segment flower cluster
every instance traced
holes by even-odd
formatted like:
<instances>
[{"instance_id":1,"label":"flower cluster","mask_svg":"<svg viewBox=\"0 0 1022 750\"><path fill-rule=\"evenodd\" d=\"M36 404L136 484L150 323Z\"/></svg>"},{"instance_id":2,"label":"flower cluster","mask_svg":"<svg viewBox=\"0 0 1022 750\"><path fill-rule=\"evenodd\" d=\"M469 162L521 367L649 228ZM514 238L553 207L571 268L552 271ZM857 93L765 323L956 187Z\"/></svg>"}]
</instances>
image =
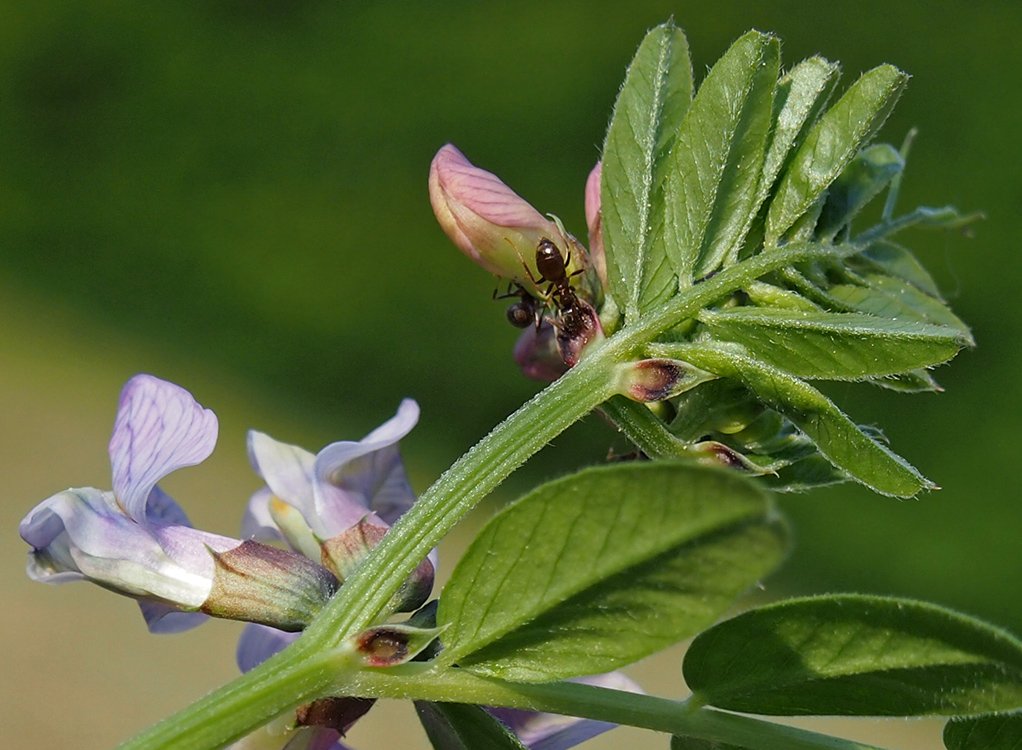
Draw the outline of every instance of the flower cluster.
<instances>
[{"instance_id":1,"label":"flower cluster","mask_svg":"<svg viewBox=\"0 0 1022 750\"><path fill-rule=\"evenodd\" d=\"M239 667L246 672L290 644L415 500L397 446L416 424L420 412L414 400L403 400L395 416L359 441L336 441L315 454L252 430L248 436L250 463L266 484L251 496L242 525L242 540L193 528L181 507L158 486L173 470L201 463L211 454L217 439L218 419L182 388L149 375L137 375L126 384L122 392L109 449L113 489L71 488L42 501L21 521L20 535L31 546L27 570L32 579L52 584L84 579L137 600L151 632L176 632L193 626L210 616L248 621L236 651ZM370 699L339 696L319 699L235 744L237 748L343 750L342 736L374 703ZM421 563L391 602L385 615L418 610L405 625L389 624L367 631L369 639L415 632L422 643L368 658L368 665L380 667L409 660L434 639L435 602L422 607L432 591L436 551ZM525 712L499 713L530 748L564 748L611 727L607 724Z\"/></svg>"}]
</instances>

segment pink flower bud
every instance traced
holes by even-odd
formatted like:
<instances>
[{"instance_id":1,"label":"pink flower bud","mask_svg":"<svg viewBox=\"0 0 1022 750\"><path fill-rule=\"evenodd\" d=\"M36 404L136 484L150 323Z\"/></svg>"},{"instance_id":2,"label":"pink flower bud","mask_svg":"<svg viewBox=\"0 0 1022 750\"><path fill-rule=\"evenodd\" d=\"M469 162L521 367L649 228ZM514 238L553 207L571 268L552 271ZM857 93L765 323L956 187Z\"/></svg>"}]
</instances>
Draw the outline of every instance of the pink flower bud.
<instances>
[{"instance_id":1,"label":"pink flower bud","mask_svg":"<svg viewBox=\"0 0 1022 750\"><path fill-rule=\"evenodd\" d=\"M585 187L584 204L589 240L589 256L601 284L605 290L608 286L608 280L606 259L602 235L601 202L601 189L602 161L598 161L588 176Z\"/></svg>"},{"instance_id":2,"label":"pink flower bud","mask_svg":"<svg viewBox=\"0 0 1022 750\"><path fill-rule=\"evenodd\" d=\"M560 238L559 228L513 191L495 175L475 166L453 145L447 144L438 151L431 164L429 179L429 191L432 207L440 225L453 242L471 259L491 273L518 283L530 291L540 292L535 283L541 276L535 269L535 252L541 238Z\"/></svg>"}]
</instances>

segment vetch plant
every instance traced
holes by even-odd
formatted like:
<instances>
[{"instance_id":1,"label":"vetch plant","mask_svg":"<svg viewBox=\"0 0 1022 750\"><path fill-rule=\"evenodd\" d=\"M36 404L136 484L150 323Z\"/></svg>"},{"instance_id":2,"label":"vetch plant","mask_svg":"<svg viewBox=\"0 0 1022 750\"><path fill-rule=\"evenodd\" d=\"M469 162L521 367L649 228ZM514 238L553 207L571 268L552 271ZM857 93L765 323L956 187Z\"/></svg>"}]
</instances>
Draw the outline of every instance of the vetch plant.
<instances>
[{"instance_id":1,"label":"vetch plant","mask_svg":"<svg viewBox=\"0 0 1022 750\"><path fill-rule=\"evenodd\" d=\"M204 460L215 441L215 418L181 388L145 375L127 384L111 444L114 490L72 489L44 501L22 522L33 577L54 582L83 577L139 600L150 621L207 614L250 621L237 652L244 675L124 744L125 748L342 747L343 733L380 698L411 699L434 748L567 748L621 723L666 733L674 750L862 750L866 745L780 725L762 716L951 716L944 738L949 750L1017 748L1022 741L1022 642L1008 633L939 606L885 597L839 594L785 600L722 620L744 594L782 563L791 540L772 496L850 480L890 497L910 498L936 485L891 449L878 429L858 426L812 382L851 380L909 393L940 390L930 371L974 341L899 236L907 227L949 228L971 220L949 207L896 210L911 137L899 148L873 141L908 80L899 69L881 64L838 92L838 65L815 56L782 73L778 40L753 30L736 41L696 88L684 34L668 23L649 32L627 71L600 158L584 186L589 248L451 145L441 147L430 168L429 195L441 227L467 256L500 279L511 322L523 329L514 356L525 375L551 383L465 454L416 501L406 479L396 445L419 418L413 401L362 441L334 443L315 454L251 432L249 456L266 485L249 503L241 541L194 530L156 483L171 470ZM448 585L430 602L438 543L479 501L569 425L598 409L635 445L636 459L592 467L539 486L494 516L455 565ZM681 703L645 694L615 670L693 636L680 671L693 695Z\"/></svg>"}]
</instances>

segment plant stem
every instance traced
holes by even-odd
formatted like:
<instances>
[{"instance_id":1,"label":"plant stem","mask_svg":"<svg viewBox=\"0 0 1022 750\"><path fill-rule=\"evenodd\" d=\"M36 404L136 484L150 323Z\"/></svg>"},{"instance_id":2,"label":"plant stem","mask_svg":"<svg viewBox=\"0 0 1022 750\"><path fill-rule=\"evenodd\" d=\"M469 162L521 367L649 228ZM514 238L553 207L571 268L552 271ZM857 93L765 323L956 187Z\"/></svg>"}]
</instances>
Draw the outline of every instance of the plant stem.
<instances>
[{"instance_id":1,"label":"plant stem","mask_svg":"<svg viewBox=\"0 0 1022 750\"><path fill-rule=\"evenodd\" d=\"M796 263L841 255L859 250L809 244L771 250L730 267L700 283L681 291L678 295L602 341L592 343L578 364L516 411L447 470L399 520L294 644L273 658L125 744L123 748L208 748L220 746L250 731L289 708L325 694L324 677L308 667L319 655L374 623L403 582L434 546L479 502L515 470L561 432L614 394L613 366L642 356L642 348L656 337L711 304L767 273Z\"/></svg>"},{"instance_id":2,"label":"plant stem","mask_svg":"<svg viewBox=\"0 0 1022 750\"><path fill-rule=\"evenodd\" d=\"M577 683L520 684L476 676L464 670L454 669L433 672L427 665L409 664L392 670L367 670L350 675L351 681L337 687L346 694L510 707L589 718L742 747L754 747L758 750L879 750L872 746L757 719L698 706L691 702L682 702Z\"/></svg>"}]
</instances>

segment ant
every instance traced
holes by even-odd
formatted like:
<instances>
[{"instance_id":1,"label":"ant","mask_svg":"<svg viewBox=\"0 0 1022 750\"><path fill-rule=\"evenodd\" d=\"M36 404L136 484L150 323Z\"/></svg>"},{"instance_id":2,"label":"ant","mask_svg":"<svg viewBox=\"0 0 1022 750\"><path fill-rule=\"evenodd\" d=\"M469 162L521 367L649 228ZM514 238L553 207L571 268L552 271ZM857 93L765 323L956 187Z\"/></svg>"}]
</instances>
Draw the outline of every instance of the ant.
<instances>
[{"instance_id":1,"label":"ant","mask_svg":"<svg viewBox=\"0 0 1022 750\"><path fill-rule=\"evenodd\" d=\"M571 278L582 273L581 268L569 275L570 251L567 260L562 256L559 247L549 238L542 238L538 243L535 257L536 267L541 276L537 280L526 265L525 271L535 285L549 283L544 296L552 303L558 314L555 323L560 335L570 338L574 338L585 331L589 324L584 302L580 301L571 283Z\"/></svg>"},{"instance_id":2,"label":"ant","mask_svg":"<svg viewBox=\"0 0 1022 750\"><path fill-rule=\"evenodd\" d=\"M519 297L518 301L510 305L505 312L510 324L517 328L525 328L534 323L537 329L542 325L542 315L544 306L533 296L519 284L512 282L505 294L497 295L497 290L493 291L493 300L514 297Z\"/></svg>"}]
</instances>

